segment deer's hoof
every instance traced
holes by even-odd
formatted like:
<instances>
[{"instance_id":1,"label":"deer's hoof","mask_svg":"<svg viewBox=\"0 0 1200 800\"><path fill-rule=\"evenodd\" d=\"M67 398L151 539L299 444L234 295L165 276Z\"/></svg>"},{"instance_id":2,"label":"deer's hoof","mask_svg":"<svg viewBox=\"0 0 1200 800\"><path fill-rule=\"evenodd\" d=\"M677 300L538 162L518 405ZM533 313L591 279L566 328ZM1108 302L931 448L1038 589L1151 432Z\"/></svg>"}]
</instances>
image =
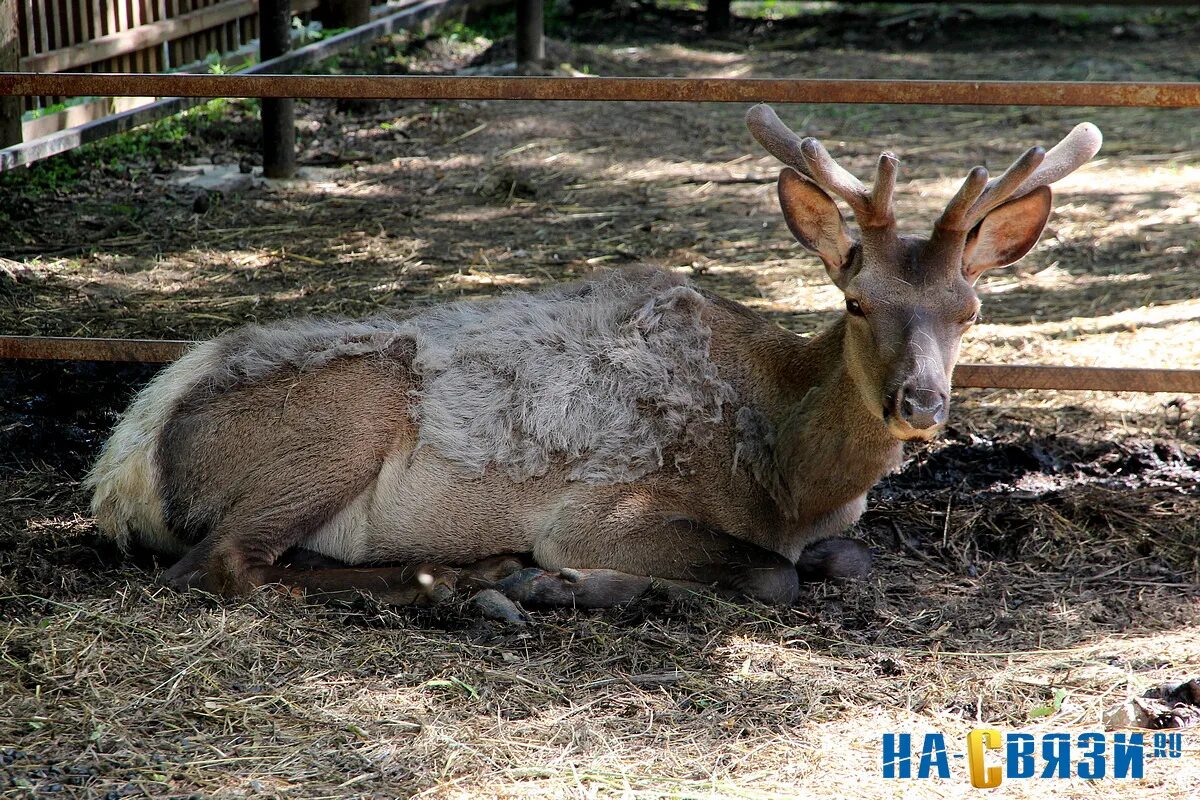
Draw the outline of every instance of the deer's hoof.
<instances>
[{"instance_id":1,"label":"deer's hoof","mask_svg":"<svg viewBox=\"0 0 1200 800\"><path fill-rule=\"evenodd\" d=\"M495 589L484 589L473 596L471 600L475 607L479 609L485 618L511 625L525 625L528 621L528 617L514 601Z\"/></svg>"},{"instance_id":2,"label":"deer's hoof","mask_svg":"<svg viewBox=\"0 0 1200 800\"><path fill-rule=\"evenodd\" d=\"M816 582L834 579L852 579L863 580L870 576L872 564L872 557L869 549L862 543L851 539L838 537L826 539L814 543L803 551L796 564L797 572L802 582Z\"/></svg>"}]
</instances>

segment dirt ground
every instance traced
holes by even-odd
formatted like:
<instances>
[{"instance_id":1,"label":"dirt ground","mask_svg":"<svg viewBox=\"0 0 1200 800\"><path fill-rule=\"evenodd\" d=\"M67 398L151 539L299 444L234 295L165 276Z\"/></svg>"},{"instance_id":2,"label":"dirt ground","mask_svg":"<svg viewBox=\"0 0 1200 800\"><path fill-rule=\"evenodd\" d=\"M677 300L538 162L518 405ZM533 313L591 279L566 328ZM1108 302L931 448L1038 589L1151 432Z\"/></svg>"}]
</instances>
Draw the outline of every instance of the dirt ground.
<instances>
[{"instance_id":1,"label":"dirt ground","mask_svg":"<svg viewBox=\"0 0 1200 800\"><path fill-rule=\"evenodd\" d=\"M870 581L808 586L794 608L656 600L606 612L538 613L525 629L485 621L468 606L394 610L367 599L331 608L267 593L236 603L161 589L150 556L124 556L96 538L79 480L120 410L155 370L146 366L5 364L0 372L0 796L555 797L953 797L973 794L962 769L949 781L886 781L880 775L882 733L942 731L957 751L972 727L1034 732L1098 730L1103 710L1161 683L1200 676L1200 398L1175 396L959 390L950 430L878 487L855 533L873 547L878 567ZM0 180L0 332L199 339L249 321L314 313L360 315L556 282L603 267L646 262L687 271L702 285L748 303L802 334L833 320L841 303L818 263L791 242L774 201L775 164L745 133L738 105L301 102L301 164L322 169L316 179L217 197L178 188L168 176L192 162L255 163L254 104L234 102ZM1050 144L1084 118L1099 124L1107 139L1099 160L1056 187L1055 213L1039 247L1019 266L983 278L984 319L967 337L963 361L1193 367L1200 361L1200 111L792 105L779 111L863 176L882 148L902 157L899 214L911 230L926 227L975 162L1000 170L1031 143ZM697 12L633 10L632 15L556 22L549 50L556 72L620 75L1197 80L1197 12L934 8L869 6L741 22L721 40L702 35ZM432 39L394 39L337 61L339 71L437 71L507 62L513 49L460 26ZM1009 796L1195 798L1200 779L1197 738L1188 731L1183 760L1148 760L1144 781L1029 780L998 790Z\"/></svg>"}]
</instances>

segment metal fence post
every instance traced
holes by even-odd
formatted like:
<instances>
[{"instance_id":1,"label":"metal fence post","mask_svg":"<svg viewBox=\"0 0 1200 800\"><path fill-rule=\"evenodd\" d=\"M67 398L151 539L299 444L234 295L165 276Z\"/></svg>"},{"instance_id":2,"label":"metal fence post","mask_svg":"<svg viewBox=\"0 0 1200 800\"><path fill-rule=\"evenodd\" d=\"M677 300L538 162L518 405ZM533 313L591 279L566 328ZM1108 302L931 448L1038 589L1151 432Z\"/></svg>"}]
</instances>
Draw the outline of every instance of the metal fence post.
<instances>
[{"instance_id":1,"label":"metal fence post","mask_svg":"<svg viewBox=\"0 0 1200 800\"><path fill-rule=\"evenodd\" d=\"M518 72L534 71L541 67L545 59L544 28L544 9L543 0L517 0L516 19L516 53Z\"/></svg>"},{"instance_id":2,"label":"metal fence post","mask_svg":"<svg viewBox=\"0 0 1200 800\"><path fill-rule=\"evenodd\" d=\"M18 0L0 0L0 71L16 72L19 68L20 44L18 25ZM22 143L22 124L23 98L16 96L0 97L0 148Z\"/></svg>"},{"instance_id":3,"label":"metal fence post","mask_svg":"<svg viewBox=\"0 0 1200 800\"><path fill-rule=\"evenodd\" d=\"M264 98L261 103L263 153L263 175L268 178L290 178L296 171L294 98ZM291 0L262 0L259 11L260 60L265 61L287 53L291 46Z\"/></svg>"},{"instance_id":4,"label":"metal fence post","mask_svg":"<svg viewBox=\"0 0 1200 800\"><path fill-rule=\"evenodd\" d=\"M731 0L707 0L706 7L706 28L709 33L723 33L728 32L731 26Z\"/></svg>"}]
</instances>

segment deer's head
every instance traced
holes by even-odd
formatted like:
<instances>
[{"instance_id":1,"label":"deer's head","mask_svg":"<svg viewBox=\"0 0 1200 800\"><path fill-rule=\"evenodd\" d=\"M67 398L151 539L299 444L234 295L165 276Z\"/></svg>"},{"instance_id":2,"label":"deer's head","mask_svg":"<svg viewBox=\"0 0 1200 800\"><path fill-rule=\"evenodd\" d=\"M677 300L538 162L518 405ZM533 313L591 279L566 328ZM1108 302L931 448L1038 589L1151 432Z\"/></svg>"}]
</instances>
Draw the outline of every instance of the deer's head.
<instances>
[{"instance_id":1,"label":"deer's head","mask_svg":"<svg viewBox=\"0 0 1200 800\"><path fill-rule=\"evenodd\" d=\"M963 334L975 321L980 305L973 285L985 270L1018 262L1036 243L1052 210L1049 184L1063 178L1091 159L1102 145L1101 131L1089 123L1079 124L1053 149L1031 148L1002 175L989 181L987 169L976 166L935 223L929 237L904 236L896 232L893 196L899 162L891 152L880 154L874 186L870 189L836 163L817 139L800 137L786 127L770 107L758 104L747 113L747 123L757 142L786 165L778 180L779 199L788 227L801 244L821 258L832 281L844 292L846 304L845 363L866 407L885 421L897 439L931 439L947 419L951 375ZM840 197L852 210L860 232L851 233L833 197Z\"/></svg>"}]
</instances>

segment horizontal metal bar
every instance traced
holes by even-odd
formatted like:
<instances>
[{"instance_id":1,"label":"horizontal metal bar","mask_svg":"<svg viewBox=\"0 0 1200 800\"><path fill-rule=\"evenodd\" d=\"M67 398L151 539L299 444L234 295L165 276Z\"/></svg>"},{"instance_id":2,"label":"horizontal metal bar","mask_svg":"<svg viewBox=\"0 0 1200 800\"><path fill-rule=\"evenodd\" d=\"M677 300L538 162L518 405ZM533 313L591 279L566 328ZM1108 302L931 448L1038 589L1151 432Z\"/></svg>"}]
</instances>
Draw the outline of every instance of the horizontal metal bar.
<instances>
[{"instance_id":1,"label":"horizontal metal bar","mask_svg":"<svg viewBox=\"0 0 1200 800\"><path fill-rule=\"evenodd\" d=\"M0 359L110 361L156 363L165 363L179 358L192 343L180 340L121 339L105 338L20 336L0 336Z\"/></svg>"},{"instance_id":2,"label":"horizontal metal bar","mask_svg":"<svg viewBox=\"0 0 1200 800\"><path fill-rule=\"evenodd\" d=\"M1200 82L1070 82L1036 81L832 80L595 77L590 78L448 76L310 75L90 74L86 73L42 74L0 73L0 95L45 96L120 96L263 97L461 100L716 102L839 103L1060 106L1102 106L1184 108L1200 107Z\"/></svg>"},{"instance_id":3,"label":"horizontal metal bar","mask_svg":"<svg viewBox=\"0 0 1200 800\"><path fill-rule=\"evenodd\" d=\"M1170 369L1116 368L1039 365L960 364L955 368L954 386L965 388L988 388L1130 392L1200 393L1200 369Z\"/></svg>"},{"instance_id":4,"label":"horizontal metal bar","mask_svg":"<svg viewBox=\"0 0 1200 800\"><path fill-rule=\"evenodd\" d=\"M954 383L959 388L997 388L1189 393L1200 393L1200 369L1153 369L971 364L961 364L955 368ZM192 343L180 340L117 339L65 337L0 336L0 359L42 359L165 363L179 358Z\"/></svg>"}]
</instances>

